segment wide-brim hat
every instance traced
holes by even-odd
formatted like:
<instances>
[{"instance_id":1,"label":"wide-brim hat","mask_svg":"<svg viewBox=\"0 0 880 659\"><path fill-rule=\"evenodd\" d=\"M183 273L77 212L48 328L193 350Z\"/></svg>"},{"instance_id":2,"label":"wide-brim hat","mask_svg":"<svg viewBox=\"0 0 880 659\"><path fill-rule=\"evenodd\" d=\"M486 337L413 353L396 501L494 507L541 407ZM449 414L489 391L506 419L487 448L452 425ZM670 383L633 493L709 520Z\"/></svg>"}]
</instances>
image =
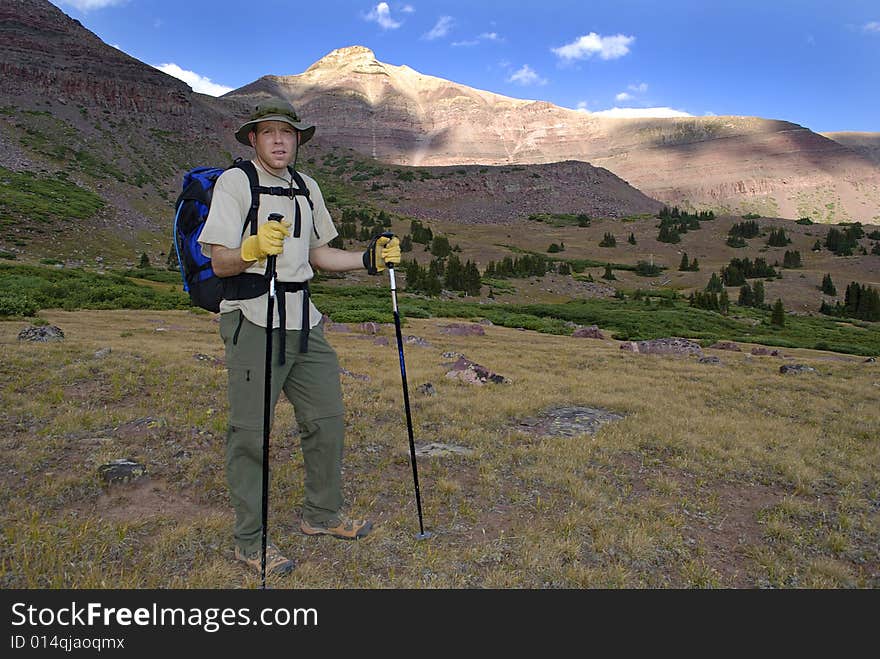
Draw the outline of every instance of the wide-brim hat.
<instances>
[{"instance_id":1,"label":"wide-brim hat","mask_svg":"<svg viewBox=\"0 0 880 659\"><path fill-rule=\"evenodd\" d=\"M284 101L275 99L258 104L245 123L234 133L237 141L247 146L251 146L248 137L249 132L259 123L265 121L281 121L289 124L298 130L300 134L300 144L306 143L314 134L316 127L302 122L292 105Z\"/></svg>"}]
</instances>

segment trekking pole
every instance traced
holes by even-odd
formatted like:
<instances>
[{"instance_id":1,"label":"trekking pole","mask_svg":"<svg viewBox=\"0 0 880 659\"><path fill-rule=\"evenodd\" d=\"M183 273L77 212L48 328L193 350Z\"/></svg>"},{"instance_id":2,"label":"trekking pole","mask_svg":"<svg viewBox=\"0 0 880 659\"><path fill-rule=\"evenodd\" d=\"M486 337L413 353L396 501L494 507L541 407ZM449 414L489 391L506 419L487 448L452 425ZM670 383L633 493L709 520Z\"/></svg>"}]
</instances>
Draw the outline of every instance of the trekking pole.
<instances>
[{"instance_id":1,"label":"trekking pole","mask_svg":"<svg viewBox=\"0 0 880 659\"><path fill-rule=\"evenodd\" d=\"M390 286L392 295L393 311L400 365L405 411L408 433L410 453L419 521L420 532L415 536L419 540L430 538L432 534L424 530L415 449L409 399L404 357L400 318L396 290L396 283L393 263L386 263L390 278Z\"/></svg>"},{"instance_id":2,"label":"trekking pole","mask_svg":"<svg viewBox=\"0 0 880 659\"><path fill-rule=\"evenodd\" d=\"M265 371L263 431L262 478L262 516L261 559L261 589L266 590L266 566L269 483L269 445L271 414L271 404L272 337L274 316L274 306L276 294L276 255L267 256L265 276L269 285L267 305ZM280 221L284 218L282 214L273 213L268 216L268 221Z\"/></svg>"}]
</instances>

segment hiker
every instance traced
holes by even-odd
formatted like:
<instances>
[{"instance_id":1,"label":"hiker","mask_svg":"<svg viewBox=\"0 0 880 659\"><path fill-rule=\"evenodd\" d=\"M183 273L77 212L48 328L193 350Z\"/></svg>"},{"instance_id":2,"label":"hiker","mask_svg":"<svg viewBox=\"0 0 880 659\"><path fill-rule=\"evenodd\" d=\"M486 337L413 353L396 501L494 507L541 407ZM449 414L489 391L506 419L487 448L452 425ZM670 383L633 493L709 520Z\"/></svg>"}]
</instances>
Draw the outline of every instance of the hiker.
<instances>
[{"instance_id":1,"label":"hiker","mask_svg":"<svg viewBox=\"0 0 880 659\"><path fill-rule=\"evenodd\" d=\"M305 535L327 535L348 540L365 537L373 527L371 521L345 518L342 513L341 466L344 432L343 404L337 355L324 338L320 313L309 298L308 285L315 268L336 273L364 268L373 275L385 269L385 263L400 264L400 249L397 237L374 237L365 253L333 249L327 244L338 235L315 180L294 170L298 148L312 138L316 127L302 123L293 108L287 101L275 100L260 105L235 133L237 141L252 148L260 185L276 191L259 195L257 234L248 236L243 228L252 200L248 177L241 168L231 167L217 179L208 217L199 240L203 254L210 257L216 274L222 279L224 298L220 305L220 333L226 348L229 407L226 456L227 484L236 515L234 531L235 558L261 571L261 499L264 399L267 334L268 288L265 277L267 257L276 257L278 303L272 327L284 325L285 331L274 330L269 410L273 410L281 390L292 404L300 432L305 471L305 491L300 527ZM287 573L295 566L272 542L267 544L265 572ZM308 197L293 192L298 182L307 187ZM267 220L274 212L284 217L281 222Z\"/></svg>"}]
</instances>

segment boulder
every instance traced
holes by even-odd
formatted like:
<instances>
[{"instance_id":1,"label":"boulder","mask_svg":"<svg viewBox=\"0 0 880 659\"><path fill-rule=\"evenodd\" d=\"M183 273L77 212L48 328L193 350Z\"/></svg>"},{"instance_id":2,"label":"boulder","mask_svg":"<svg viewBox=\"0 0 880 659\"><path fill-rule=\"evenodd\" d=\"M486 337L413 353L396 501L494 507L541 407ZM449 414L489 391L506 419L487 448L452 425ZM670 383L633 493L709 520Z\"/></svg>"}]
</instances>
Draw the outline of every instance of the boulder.
<instances>
[{"instance_id":1,"label":"boulder","mask_svg":"<svg viewBox=\"0 0 880 659\"><path fill-rule=\"evenodd\" d=\"M708 347L712 349L724 350L737 351L741 351L739 345L732 341L719 341Z\"/></svg>"},{"instance_id":2,"label":"boulder","mask_svg":"<svg viewBox=\"0 0 880 659\"><path fill-rule=\"evenodd\" d=\"M29 326L20 331L18 335L18 340L22 341L39 342L45 342L63 340L65 335L62 330L56 326L48 325L43 326Z\"/></svg>"},{"instance_id":3,"label":"boulder","mask_svg":"<svg viewBox=\"0 0 880 659\"><path fill-rule=\"evenodd\" d=\"M380 333L380 325L374 322L371 321L362 323L358 327L359 331L370 334L374 335Z\"/></svg>"},{"instance_id":4,"label":"boulder","mask_svg":"<svg viewBox=\"0 0 880 659\"><path fill-rule=\"evenodd\" d=\"M772 356L781 357L783 356L781 352L775 349L771 350L767 348L761 347L756 347L751 349L751 355L766 356Z\"/></svg>"},{"instance_id":5,"label":"boulder","mask_svg":"<svg viewBox=\"0 0 880 659\"><path fill-rule=\"evenodd\" d=\"M596 325L591 325L593 326L578 328L572 333L572 337L577 338L584 338L603 339L605 338L603 334Z\"/></svg>"},{"instance_id":6,"label":"boulder","mask_svg":"<svg viewBox=\"0 0 880 659\"><path fill-rule=\"evenodd\" d=\"M492 372L488 369L461 356L452 366L450 371L446 372L446 377L452 379L457 379L469 384L482 385L489 383L504 384L510 384L510 379Z\"/></svg>"},{"instance_id":7,"label":"boulder","mask_svg":"<svg viewBox=\"0 0 880 659\"><path fill-rule=\"evenodd\" d=\"M699 356L703 356L702 348L695 342L679 337L670 337L634 342L625 342L621 344L620 349L625 350L629 350L635 353L644 354L681 354L686 355L691 354Z\"/></svg>"},{"instance_id":8,"label":"boulder","mask_svg":"<svg viewBox=\"0 0 880 659\"><path fill-rule=\"evenodd\" d=\"M128 458L121 458L102 465L98 468L99 475L104 482L108 484L117 483L126 483L138 479L147 473L146 466Z\"/></svg>"},{"instance_id":9,"label":"boulder","mask_svg":"<svg viewBox=\"0 0 880 659\"><path fill-rule=\"evenodd\" d=\"M815 368L802 364L788 364L781 366L779 370L782 375L795 375L805 373L815 373L817 372Z\"/></svg>"}]
</instances>

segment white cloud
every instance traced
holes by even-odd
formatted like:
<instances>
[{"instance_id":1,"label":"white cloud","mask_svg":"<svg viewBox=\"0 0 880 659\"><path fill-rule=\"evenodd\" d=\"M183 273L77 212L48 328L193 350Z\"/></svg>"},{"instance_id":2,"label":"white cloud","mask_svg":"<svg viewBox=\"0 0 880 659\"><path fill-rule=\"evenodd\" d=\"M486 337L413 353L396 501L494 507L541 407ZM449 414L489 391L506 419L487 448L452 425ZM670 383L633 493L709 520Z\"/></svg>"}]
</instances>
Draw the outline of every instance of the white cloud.
<instances>
[{"instance_id":1,"label":"white cloud","mask_svg":"<svg viewBox=\"0 0 880 659\"><path fill-rule=\"evenodd\" d=\"M423 35L423 38L427 40L433 40L444 37L449 33L454 24L454 19L450 16L441 16L432 29Z\"/></svg>"},{"instance_id":2,"label":"white cloud","mask_svg":"<svg viewBox=\"0 0 880 659\"><path fill-rule=\"evenodd\" d=\"M380 2L365 16L365 20L375 22L383 29L395 29L400 27L402 23L391 18L390 9L389 5L385 2Z\"/></svg>"},{"instance_id":3,"label":"white cloud","mask_svg":"<svg viewBox=\"0 0 880 659\"><path fill-rule=\"evenodd\" d=\"M479 35L478 37L474 39L452 42L450 45L457 47L469 47L478 45L485 41L489 41L499 43L503 43L504 39L494 32L487 32Z\"/></svg>"},{"instance_id":4,"label":"white cloud","mask_svg":"<svg viewBox=\"0 0 880 659\"><path fill-rule=\"evenodd\" d=\"M84 12L95 9L102 9L107 7L118 6L128 1L126 0L59 0L53 3L59 5L68 5Z\"/></svg>"},{"instance_id":5,"label":"white cloud","mask_svg":"<svg viewBox=\"0 0 880 659\"><path fill-rule=\"evenodd\" d=\"M880 33L880 21L871 21L864 25L862 29L866 32L875 33Z\"/></svg>"},{"instance_id":6,"label":"white cloud","mask_svg":"<svg viewBox=\"0 0 880 659\"><path fill-rule=\"evenodd\" d=\"M415 8L411 5L406 4L401 9L402 14L403 13L413 13L415 12Z\"/></svg>"},{"instance_id":7,"label":"white cloud","mask_svg":"<svg viewBox=\"0 0 880 659\"><path fill-rule=\"evenodd\" d=\"M685 112L666 107L644 108L621 108L615 107L611 109L591 113L595 116L599 116L623 118L654 118L690 117L694 115Z\"/></svg>"},{"instance_id":8,"label":"white cloud","mask_svg":"<svg viewBox=\"0 0 880 659\"><path fill-rule=\"evenodd\" d=\"M638 95L646 93L649 86L645 83L640 83L636 84L631 84L627 86L628 91L619 92L615 97L616 102L623 102L635 99L637 94Z\"/></svg>"},{"instance_id":9,"label":"white cloud","mask_svg":"<svg viewBox=\"0 0 880 659\"><path fill-rule=\"evenodd\" d=\"M526 64L514 73L508 78L508 82L514 82L524 86L535 85L543 85L547 83L547 80L542 78Z\"/></svg>"},{"instance_id":10,"label":"white cloud","mask_svg":"<svg viewBox=\"0 0 880 659\"><path fill-rule=\"evenodd\" d=\"M577 103L576 110L580 112L589 114L590 112L588 108L588 104L587 101L581 101Z\"/></svg>"},{"instance_id":11,"label":"white cloud","mask_svg":"<svg viewBox=\"0 0 880 659\"><path fill-rule=\"evenodd\" d=\"M233 88L221 85L213 82L208 78L200 75L192 71L185 70L173 63L167 63L153 66L167 74L186 82L195 92L215 96L219 96L233 90Z\"/></svg>"},{"instance_id":12,"label":"white cloud","mask_svg":"<svg viewBox=\"0 0 880 659\"><path fill-rule=\"evenodd\" d=\"M592 32L587 35L581 36L571 43L558 48L551 48L552 52L565 61L580 60L589 58L597 54L604 60L617 59L628 54L630 44L635 41L635 37L619 34L612 36L602 36Z\"/></svg>"}]
</instances>

